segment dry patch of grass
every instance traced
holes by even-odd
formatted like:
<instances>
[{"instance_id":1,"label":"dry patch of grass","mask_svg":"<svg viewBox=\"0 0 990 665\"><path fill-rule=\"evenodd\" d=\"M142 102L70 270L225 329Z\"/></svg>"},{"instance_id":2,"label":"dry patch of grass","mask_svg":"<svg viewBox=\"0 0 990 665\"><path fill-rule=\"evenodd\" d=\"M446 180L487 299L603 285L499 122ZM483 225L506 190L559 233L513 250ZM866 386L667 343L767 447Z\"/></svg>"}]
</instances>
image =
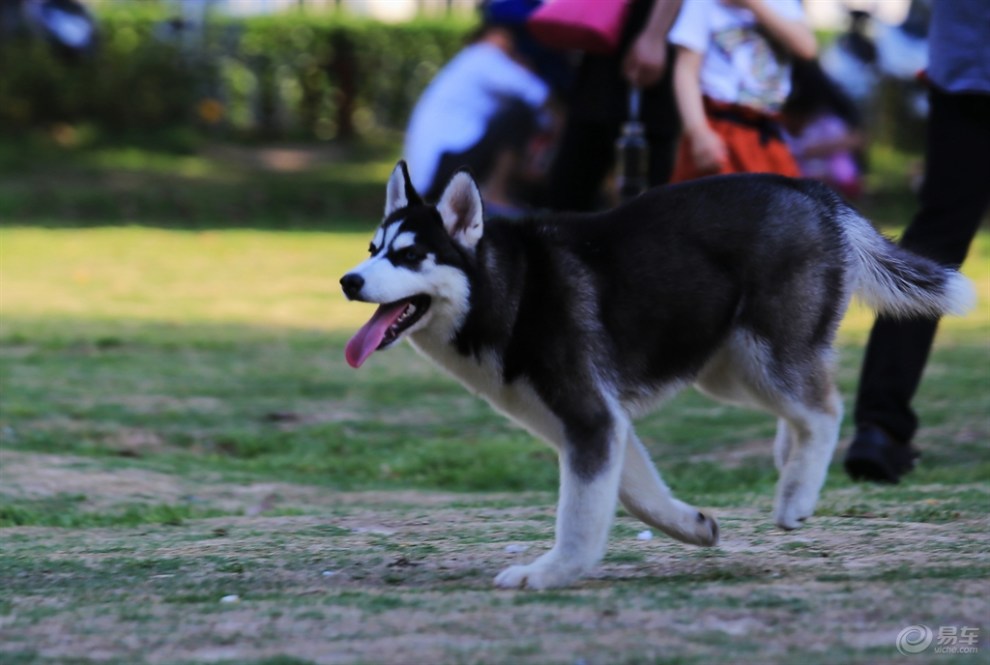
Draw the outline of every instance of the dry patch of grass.
<instances>
[{"instance_id":1,"label":"dry patch of grass","mask_svg":"<svg viewBox=\"0 0 990 665\"><path fill-rule=\"evenodd\" d=\"M323 489L275 484L244 486L220 482L195 486L197 500L230 509L231 515L132 528L77 528L17 527L5 529L0 574L5 580L0 597L0 648L15 662L55 663L82 657L86 662L153 663L211 662L412 663L572 663L711 662L733 652L733 662L894 662L896 633L910 624L971 626L987 615L989 520L972 502L948 521L916 521L912 512L917 506L894 500L873 501L873 515L841 512L857 491L839 489L826 496L823 513L798 532L785 533L771 527L768 500L718 510L724 539L716 549L691 548L659 536L646 542L635 537L643 527L627 515L618 517L608 556L597 575L572 589L541 593L496 591L490 581L498 569L539 555L553 540L552 495L379 492L339 493ZM127 474L110 484L103 470L52 455L4 454L18 492L45 493L59 487L85 491L97 506L144 497L148 491L177 498L193 488L189 480L160 474ZM252 507L275 493L280 503L252 513ZM955 493L987 492L985 485L956 486Z\"/></svg>"}]
</instances>

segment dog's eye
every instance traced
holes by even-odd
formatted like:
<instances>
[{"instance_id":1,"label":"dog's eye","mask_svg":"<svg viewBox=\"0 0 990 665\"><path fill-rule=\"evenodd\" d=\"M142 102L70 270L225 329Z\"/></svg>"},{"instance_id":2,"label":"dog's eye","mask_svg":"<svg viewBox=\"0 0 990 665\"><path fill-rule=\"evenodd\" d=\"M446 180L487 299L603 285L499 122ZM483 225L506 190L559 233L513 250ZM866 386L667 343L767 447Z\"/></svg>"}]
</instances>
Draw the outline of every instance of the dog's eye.
<instances>
[{"instance_id":1,"label":"dog's eye","mask_svg":"<svg viewBox=\"0 0 990 665\"><path fill-rule=\"evenodd\" d=\"M408 247L400 252L400 258L403 262L410 263L418 263L425 259L425 255L421 250L414 247Z\"/></svg>"}]
</instances>

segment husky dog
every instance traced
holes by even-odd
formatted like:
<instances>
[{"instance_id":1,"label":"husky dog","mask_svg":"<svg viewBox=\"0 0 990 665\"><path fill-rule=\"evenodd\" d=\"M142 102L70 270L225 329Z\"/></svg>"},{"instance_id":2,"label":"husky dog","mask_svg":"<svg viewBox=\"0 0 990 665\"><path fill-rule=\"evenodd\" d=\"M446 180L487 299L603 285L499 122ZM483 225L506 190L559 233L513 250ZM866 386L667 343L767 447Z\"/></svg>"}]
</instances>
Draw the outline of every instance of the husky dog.
<instances>
[{"instance_id":1,"label":"husky dog","mask_svg":"<svg viewBox=\"0 0 990 665\"><path fill-rule=\"evenodd\" d=\"M479 188L466 170L453 175L435 206L424 203L411 185L405 163L399 162L388 181L384 219L370 243L370 257L340 279L346 298L381 305L346 347L346 360L354 367L403 338L498 410L555 448L559 456L560 486L554 546L530 564L509 567L494 578L498 587L542 589L567 585L593 570L603 556L617 500L635 517L682 542L714 546L720 534L715 518L673 497L634 431L631 420L689 383L718 400L759 408L779 418L773 456L780 474L773 510L774 521L781 529L795 529L812 514L838 438L842 407L832 375L832 342L853 292L879 312L907 316L964 312L974 299L970 283L959 274L897 247L822 184L769 175L723 176L654 189L616 209L598 214L562 214L524 220L484 220Z\"/></svg>"}]
</instances>

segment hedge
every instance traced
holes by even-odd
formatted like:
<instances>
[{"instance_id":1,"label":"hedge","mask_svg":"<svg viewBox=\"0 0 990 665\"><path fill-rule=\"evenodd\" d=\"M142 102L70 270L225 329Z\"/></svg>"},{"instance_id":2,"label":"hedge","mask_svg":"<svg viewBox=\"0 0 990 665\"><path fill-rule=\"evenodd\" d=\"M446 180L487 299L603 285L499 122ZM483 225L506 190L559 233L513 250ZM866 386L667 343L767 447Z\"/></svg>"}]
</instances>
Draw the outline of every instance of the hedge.
<instances>
[{"instance_id":1,"label":"hedge","mask_svg":"<svg viewBox=\"0 0 990 665\"><path fill-rule=\"evenodd\" d=\"M315 15L294 13L239 20L211 19L196 48L183 48L159 10L139 9L129 2L130 9L115 9L97 16L101 39L94 55L70 61L59 56L40 40L4 40L0 47L0 128L17 130L56 123L90 123L107 132L147 131L191 123L216 132L263 138L336 138L371 132L381 128L402 128L418 95L442 65L461 48L473 25L464 19L422 19L402 24L385 24L337 13Z\"/></svg>"}]
</instances>

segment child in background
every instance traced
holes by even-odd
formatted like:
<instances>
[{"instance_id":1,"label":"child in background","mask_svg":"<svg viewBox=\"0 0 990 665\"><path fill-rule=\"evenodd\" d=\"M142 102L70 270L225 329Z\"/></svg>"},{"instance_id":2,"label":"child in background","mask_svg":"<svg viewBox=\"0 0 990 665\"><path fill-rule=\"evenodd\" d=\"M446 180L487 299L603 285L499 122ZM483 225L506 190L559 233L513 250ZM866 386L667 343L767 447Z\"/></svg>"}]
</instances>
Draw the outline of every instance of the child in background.
<instances>
[{"instance_id":1,"label":"child in background","mask_svg":"<svg viewBox=\"0 0 990 665\"><path fill-rule=\"evenodd\" d=\"M505 19L494 11L507 3L488 2L482 5L483 24L471 42L446 64L424 91L414 107L405 137L404 151L413 185L428 200L436 200L449 179L461 168L470 168L481 186L487 212L509 215L519 213L512 200L510 191L524 164L528 144L544 120L545 106L551 94L550 85L535 72L521 45L527 42L522 22Z\"/></svg>"},{"instance_id":2,"label":"child in background","mask_svg":"<svg viewBox=\"0 0 990 665\"><path fill-rule=\"evenodd\" d=\"M684 131L672 180L676 182L714 174L740 172L771 172L796 177L800 171L785 142L777 116L790 90L790 58L812 59L816 52L815 36L805 22L800 0L692 0L685 2L668 38L677 49L674 73L674 87Z\"/></svg>"},{"instance_id":3,"label":"child in background","mask_svg":"<svg viewBox=\"0 0 990 665\"><path fill-rule=\"evenodd\" d=\"M858 198L862 192L862 158L860 154L864 144L860 116L855 104L827 75L816 61L799 61L793 66L792 91L782 109L782 118L788 144L797 161L803 176L823 181L850 200Z\"/></svg>"}]
</instances>

